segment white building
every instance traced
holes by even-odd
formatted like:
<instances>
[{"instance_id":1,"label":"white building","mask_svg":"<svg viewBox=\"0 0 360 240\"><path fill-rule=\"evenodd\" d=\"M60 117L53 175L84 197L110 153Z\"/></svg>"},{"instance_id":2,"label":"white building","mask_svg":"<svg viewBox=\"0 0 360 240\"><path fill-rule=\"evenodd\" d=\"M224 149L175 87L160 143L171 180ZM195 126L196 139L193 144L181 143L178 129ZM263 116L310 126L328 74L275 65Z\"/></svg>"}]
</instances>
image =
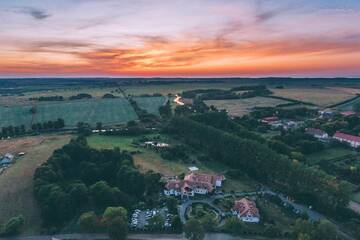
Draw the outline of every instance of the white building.
<instances>
[{"instance_id":1,"label":"white building","mask_svg":"<svg viewBox=\"0 0 360 240\"><path fill-rule=\"evenodd\" d=\"M349 144L351 147L356 148L360 147L360 137L358 136L351 135L340 132L336 132L333 137L335 139L341 142L345 142Z\"/></svg>"}]
</instances>

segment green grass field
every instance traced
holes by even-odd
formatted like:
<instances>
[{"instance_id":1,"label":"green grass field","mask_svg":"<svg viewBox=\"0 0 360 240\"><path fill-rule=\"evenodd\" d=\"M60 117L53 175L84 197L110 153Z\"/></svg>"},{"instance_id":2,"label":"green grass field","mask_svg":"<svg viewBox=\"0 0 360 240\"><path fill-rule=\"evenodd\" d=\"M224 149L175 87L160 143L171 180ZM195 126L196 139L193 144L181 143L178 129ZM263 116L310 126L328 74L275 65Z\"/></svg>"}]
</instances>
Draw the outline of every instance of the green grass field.
<instances>
[{"instance_id":1,"label":"green grass field","mask_svg":"<svg viewBox=\"0 0 360 240\"><path fill-rule=\"evenodd\" d=\"M319 161L324 160L329 160L335 159L341 157L346 157L344 156L355 154L355 152L350 149L343 148L339 147L335 148L331 148L323 150L323 151L307 155L306 154L307 161L308 159L309 164L313 165L318 163Z\"/></svg>"},{"instance_id":2,"label":"green grass field","mask_svg":"<svg viewBox=\"0 0 360 240\"><path fill-rule=\"evenodd\" d=\"M0 127L12 125L14 126L24 124L25 126L29 126L33 123L54 120L61 118L65 120L66 126L75 126L79 122L86 122L91 124L95 124L101 121L104 125L109 124L123 123L128 121L137 119L137 115L127 100L122 98L116 98L114 99L99 99L83 100L59 102L44 102L36 104L36 113L33 118L32 114L29 112L32 106L28 105L6 107L0 106Z\"/></svg>"},{"instance_id":3,"label":"green grass field","mask_svg":"<svg viewBox=\"0 0 360 240\"><path fill-rule=\"evenodd\" d=\"M148 113L157 114L158 116L159 112L159 107L165 104L167 99L165 98L167 97L135 97L134 99L137 103L140 108L146 110Z\"/></svg>"}]
</instances>

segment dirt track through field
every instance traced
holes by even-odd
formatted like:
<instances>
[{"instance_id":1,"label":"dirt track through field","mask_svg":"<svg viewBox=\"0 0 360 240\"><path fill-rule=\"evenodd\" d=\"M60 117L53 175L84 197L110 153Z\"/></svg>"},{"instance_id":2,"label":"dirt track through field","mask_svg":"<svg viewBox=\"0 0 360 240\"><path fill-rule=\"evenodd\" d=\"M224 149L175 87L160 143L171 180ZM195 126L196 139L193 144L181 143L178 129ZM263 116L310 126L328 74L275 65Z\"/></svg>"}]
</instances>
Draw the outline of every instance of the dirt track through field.
<instances>
[{"instance_id":1,"label":"dirt track through field","mask_svg":"<svg viewBox=\"0 0 360 240\"><path fill-rule=\"evenodd\" d=\"M52 135L50 136L38 136L7 140L0 141L0 149L1 153L7 152L16 153L23 151L26 152L26 155L17 159L15 164L9 168L2 174L0 176L0 224L5 222L10 218L22 213L26 221L26 225L24 231L25 234L37 234L40 232L41 222L40 214L36 203L33 197L33 175L36 168L50 157L54 150L60 148L70 140L71 136L67 135L62 135L58 136Z\"/></svg>"}]
</instances>

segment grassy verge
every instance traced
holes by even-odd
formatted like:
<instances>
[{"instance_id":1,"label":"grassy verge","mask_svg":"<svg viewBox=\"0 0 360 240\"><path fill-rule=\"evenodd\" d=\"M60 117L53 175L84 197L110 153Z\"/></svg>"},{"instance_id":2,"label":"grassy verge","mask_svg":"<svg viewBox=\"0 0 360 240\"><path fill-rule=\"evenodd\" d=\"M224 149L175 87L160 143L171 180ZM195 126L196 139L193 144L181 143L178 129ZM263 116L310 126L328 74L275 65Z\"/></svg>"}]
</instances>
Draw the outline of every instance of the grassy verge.
<instances>
[{"instance_id":1,"label":"grassy verge","mask_svg":"<svg viewBox=\"0 0 360 240\"><path fill-rule=\"evenodd\" d=\"M330 160L347 156L355 154L355 152L350 149L338 147L334 148L329 148L319 152L307 155L306 156L307 159L309 164L314 165L318 163L322 160L330 161Z\"/></svg>"},{"instance_id":2,"label":"grassy verge","mask_svg":"<svg viewBox=\"0 0 360 240\"><path fill-rule=\"evenodd\" d=\"M54 150L59 148L69 142L71 136L67 135L62 135L60 136L45 136L43 140L36 145L26 149L26 154L0 176L0 223L4 223L10 218L20 214L23 214L25 218L25 223L24 234L39 234L41 227L41 219L39 210L36 202L33 196L33 175L36 168L50 157Z\"/></svg>"}]
</instances>

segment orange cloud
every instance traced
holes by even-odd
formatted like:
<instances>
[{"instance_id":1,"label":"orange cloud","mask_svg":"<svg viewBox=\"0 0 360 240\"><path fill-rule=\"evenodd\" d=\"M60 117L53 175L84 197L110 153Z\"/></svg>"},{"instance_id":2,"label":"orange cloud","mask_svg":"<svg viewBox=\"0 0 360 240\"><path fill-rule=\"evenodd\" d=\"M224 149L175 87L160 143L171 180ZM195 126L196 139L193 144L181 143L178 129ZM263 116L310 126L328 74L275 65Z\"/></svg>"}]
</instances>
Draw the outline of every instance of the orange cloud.
<instances>
[{"instance_id":1,"label":"orange cloud","mask_svg":"<svg viewBox=\"0 0 360 240\"><path fill-rule=\"evenodd\" d=\"M290 39L267 41L252 41L237 42L222 38L194 41L177 41L155 36L138 36L144 45L135 47L103 48L92 49L87 43L59 42L44 42L31 46L29 50L36 52L21 59L21 54L0 60L0 73L25 73L50 74L60 72L67 74L124 75L155 76L168 75L181 75L185 76L198 75L267 75L321 72L333 69L341 71L358 69L360 65L360 42L355 40L334 41L319 39Z\"/></svg>"}]
</instances>

